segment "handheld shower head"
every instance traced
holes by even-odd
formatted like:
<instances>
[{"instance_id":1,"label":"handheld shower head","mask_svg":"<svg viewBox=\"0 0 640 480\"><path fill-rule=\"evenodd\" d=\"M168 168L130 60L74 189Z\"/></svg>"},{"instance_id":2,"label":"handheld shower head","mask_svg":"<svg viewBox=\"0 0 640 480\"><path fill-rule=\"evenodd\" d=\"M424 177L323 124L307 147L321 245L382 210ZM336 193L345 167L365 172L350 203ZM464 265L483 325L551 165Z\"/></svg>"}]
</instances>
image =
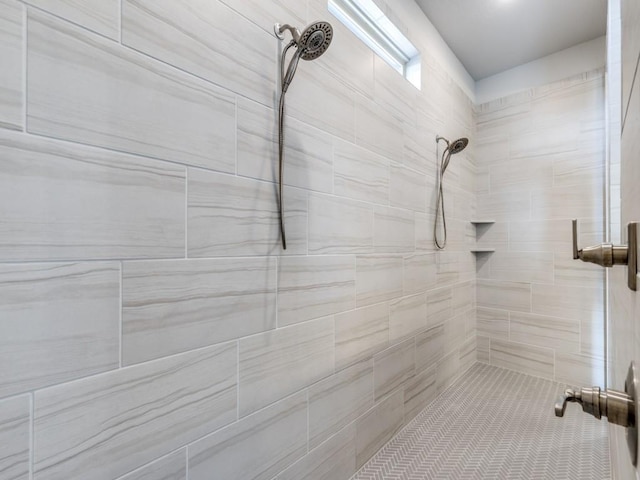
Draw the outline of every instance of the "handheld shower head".
<instances>
[{"instance_id":1,"label":"handheld shower head","mask_svg":"<svg viewBox=\"0 0 640 480\"><path fill-rule=\"evenodd\" d=\"M460 152L466 148L469 142L468 138L463 137L452 142L448 147L450 153L452 154L456 154Z\"/></svg>"},{"instance_id":2,"label":"handheld shower head","mask_svg":"<svg viewBox=\"0 0 640 480\"><path fill-rule=\"evenodd\" d=\"M298 42L298 46L302 51L301 58L308 61L313 60L321 56L328 48L331 43L333 36L333 30L331 25L327 22L318 21L311 24L303 31Z\"/></svg>"}]
</instances>

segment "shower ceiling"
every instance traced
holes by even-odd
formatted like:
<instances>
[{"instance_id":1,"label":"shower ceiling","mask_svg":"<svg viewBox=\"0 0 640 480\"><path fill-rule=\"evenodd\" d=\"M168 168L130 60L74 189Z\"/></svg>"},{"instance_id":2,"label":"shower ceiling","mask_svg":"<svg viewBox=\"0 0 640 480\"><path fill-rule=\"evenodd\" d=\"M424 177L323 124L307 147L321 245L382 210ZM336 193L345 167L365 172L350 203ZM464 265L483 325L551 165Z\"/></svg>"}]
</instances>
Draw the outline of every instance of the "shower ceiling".
<instances>
[{"instance_id":1,"label":"shower ceiling","mask_svg":"<svg viewBox=\"0 0 640 480\"><path fill-rule=\"evenodd\" d=\"M415 0L474 79L478 80L606 34L606 0Z\"/></svg>"}]
</instances>

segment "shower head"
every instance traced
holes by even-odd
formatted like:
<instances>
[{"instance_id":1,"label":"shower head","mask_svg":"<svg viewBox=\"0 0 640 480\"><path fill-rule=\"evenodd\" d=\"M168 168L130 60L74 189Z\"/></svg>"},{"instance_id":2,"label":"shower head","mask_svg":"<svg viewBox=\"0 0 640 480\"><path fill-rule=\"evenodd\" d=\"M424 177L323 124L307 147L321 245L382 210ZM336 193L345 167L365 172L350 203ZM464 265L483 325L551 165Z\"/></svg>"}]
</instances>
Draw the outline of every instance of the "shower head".
<instances>
[{"instance_id":1,"label":"shower head","mask_svg":"<svg viewBox=\"0 0 640 480\"><path fill-rule=\"evenodd\" d=\"M451 154L456 154L460 152L466 148L469 142L468 138L463 137L452 142L448 147L449 150Z\"/></svg>"},{"instance_id":2,"label":"shower head","mask_svg":"<svg viewBox=\"0 0 640 480\"><path fill-rule=\"evenodd\" d=\"M333 31L332 26L327 22L317 21L307 26L301 34L298 29L287 24L281 25L276 22L274 29L276 36L283 41L284 37L284 31L289 30L293 38L292 43L299 48L300 56L303 60L313 60L319 57L328 49L333 37Z\"/></svg>"}]
</instances>

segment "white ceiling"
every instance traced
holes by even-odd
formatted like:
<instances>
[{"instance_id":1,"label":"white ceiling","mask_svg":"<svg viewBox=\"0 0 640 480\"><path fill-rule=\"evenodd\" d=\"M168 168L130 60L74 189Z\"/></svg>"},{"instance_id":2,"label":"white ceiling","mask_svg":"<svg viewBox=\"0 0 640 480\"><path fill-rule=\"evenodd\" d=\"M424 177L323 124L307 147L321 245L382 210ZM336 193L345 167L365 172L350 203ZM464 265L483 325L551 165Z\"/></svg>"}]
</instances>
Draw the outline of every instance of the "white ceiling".
<instances>
[{"instance_id":1,"label":"white ceiling","mask_svg":"<svg viewBox=\"0 0 640 480\"><path fill-rule=\"evenodd\" d=\"M517 66L604 35L606 31L606 0L415 0L471 75L476 81Z\"/></svg>"}]
</instances>

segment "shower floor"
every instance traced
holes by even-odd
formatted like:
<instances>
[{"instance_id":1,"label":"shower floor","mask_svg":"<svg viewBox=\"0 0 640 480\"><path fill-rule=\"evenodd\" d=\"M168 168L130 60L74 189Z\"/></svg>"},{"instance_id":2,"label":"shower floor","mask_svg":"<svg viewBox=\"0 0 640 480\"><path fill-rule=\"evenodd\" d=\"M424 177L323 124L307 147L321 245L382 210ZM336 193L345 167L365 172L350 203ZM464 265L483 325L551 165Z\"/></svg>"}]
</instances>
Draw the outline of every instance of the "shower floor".
<instances>
[{"instance_id":1,"label":"shower floor","mask_svg":"<svg viewBox=\"0 0 640 480\"><path fill-rule=\"evenodd\" d=\"M486 479L524 480L539 479L582 479L602 480L611 479L607 423L588 416L577 404L568 404L564 418L554 417L554 402L567 386L550 381L482 364L476 364L401 431L356 473L352 480L392 479L397 480L449 479L457 480Z\"/></svg>"}]
</instances>

